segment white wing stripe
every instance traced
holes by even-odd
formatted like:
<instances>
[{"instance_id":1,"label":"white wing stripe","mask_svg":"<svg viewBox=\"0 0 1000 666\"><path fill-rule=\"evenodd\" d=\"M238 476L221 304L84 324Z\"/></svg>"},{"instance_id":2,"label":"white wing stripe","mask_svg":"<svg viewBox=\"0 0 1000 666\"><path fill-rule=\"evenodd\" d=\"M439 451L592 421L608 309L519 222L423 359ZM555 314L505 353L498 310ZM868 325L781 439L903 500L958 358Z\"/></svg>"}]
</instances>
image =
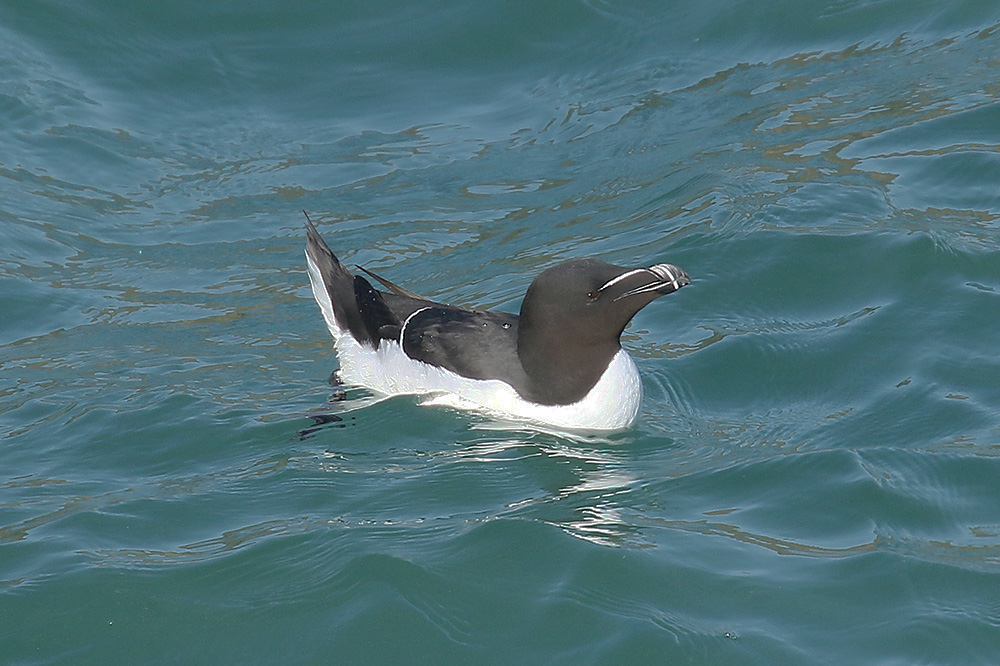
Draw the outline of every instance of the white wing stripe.
<instances>
[{"instance_id":1,"label":"white wing stripe","mask_svg":"<svg viewBox=\"0 0 1000 666\"><path fill-rule=\"evenodd\" d=\"M402 345L403 343L403 337L407 326L412 318L423 311L431 309L431 306L426 306L416 310L409 315L405 320L401 328L399 336L399 344Z\"/></svg>"}]
</instances>

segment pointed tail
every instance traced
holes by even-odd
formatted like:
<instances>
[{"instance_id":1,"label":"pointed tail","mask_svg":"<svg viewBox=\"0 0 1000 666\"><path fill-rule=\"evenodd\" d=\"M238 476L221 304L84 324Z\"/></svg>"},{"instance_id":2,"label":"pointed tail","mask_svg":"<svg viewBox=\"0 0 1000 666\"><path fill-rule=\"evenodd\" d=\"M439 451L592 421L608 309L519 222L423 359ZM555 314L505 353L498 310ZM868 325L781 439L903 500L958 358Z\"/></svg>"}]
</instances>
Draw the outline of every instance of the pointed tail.
<instances>
[{"instance_id":1,"label":"pointed tail","mask_svg":"<svg viewBox=\"0 0 1000 666\"><path fill-rule=\"evenodd\" d=\"M339 339L341 335L350 334L360 342L374 344L368 331L362 320L355 294L354 277L344 267L323 240L315 226L306 213L307 244L306 251L307 267L313 295L319 306L328 328L335 339Z\"/></svg>"}]
</instances>

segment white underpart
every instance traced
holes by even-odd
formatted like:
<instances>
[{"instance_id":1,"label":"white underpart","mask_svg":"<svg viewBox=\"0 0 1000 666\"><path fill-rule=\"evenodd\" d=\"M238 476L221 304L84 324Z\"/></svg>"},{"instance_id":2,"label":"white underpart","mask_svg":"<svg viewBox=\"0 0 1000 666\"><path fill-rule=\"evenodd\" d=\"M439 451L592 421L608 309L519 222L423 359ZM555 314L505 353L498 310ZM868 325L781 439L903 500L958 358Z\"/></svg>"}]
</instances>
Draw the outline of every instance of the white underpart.
<instances>
[{"instance_id":1,"label":"white underpart","mask_svg":"<svg viewBox=\"0 0 1000 666\"><path fill-rule=\"evenodd\" d=\"M641 380L633 359L623 349L619 351L590 392L579 401L568 405L546 405L529 402L521 397L513 387L499 380L479 380L466 378L448 370L409 358L396 341L382 340L377 350L362 345L337 325L328 293L317 268L307 256L308 270L313 293L333 338L340 363L340 375L345 382L362 386L382 395L431 395L423 404L448 406L457 409L483 411L513 418L572 430L609 431L624 429L632 425L637 418L642 398Z\"/></svg>"},{"instance_id":2,"label":"white underpart","mask_svg":"<svg viewBox=\"0 0 1000 666\"><path fill-rule=\"evenodd\" d=\"M318 268L306 252L307 266L307 270L310 280L311 289L315 300L319 306L325 322L335 341L341 337L342 333L335 319L333 305Z\"/></svg>"}]
</instances>

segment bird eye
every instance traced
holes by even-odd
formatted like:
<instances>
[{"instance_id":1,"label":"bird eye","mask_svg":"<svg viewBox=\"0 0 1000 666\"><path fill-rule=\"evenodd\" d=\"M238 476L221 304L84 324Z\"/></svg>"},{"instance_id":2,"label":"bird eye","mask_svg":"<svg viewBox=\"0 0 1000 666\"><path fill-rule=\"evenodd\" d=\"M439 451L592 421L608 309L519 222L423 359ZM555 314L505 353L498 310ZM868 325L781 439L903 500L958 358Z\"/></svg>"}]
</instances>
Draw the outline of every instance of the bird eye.
<instances>
[{"instance_id":1,"label":"bird eye","mask_svg":"<svg viewBox=\"0 0 1000 666\"><path fill-rule=\"evenodd\" d=\"M597 298L599 292L595 291L590 291L587 293L587 297L592 300Z\"/></svg>"}]
</instances>

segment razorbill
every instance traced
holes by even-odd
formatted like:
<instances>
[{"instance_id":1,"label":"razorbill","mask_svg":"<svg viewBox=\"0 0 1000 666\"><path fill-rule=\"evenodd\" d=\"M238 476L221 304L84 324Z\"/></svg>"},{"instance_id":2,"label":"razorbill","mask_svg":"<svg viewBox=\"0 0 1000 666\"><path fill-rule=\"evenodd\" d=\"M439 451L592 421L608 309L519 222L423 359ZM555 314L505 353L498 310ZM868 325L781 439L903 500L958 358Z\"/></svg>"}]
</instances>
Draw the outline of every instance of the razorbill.
<instances>
[{"instance_id":1,"label":"razorbill","mask_svg":"<svg viewBox=\"0 0 1000 666\"><path fill-rule=\"evenodd\" d=\"M307 266L313 294L335 343L342 381L385 395L430 394L427 403L479 410L562 429L610 432L630 427L637 418L642 397L640 376L632 358L620 345L620 335L633 316L648 303L691 283L685 271L668 263L643 268L625 268L593 259L572 259L543 271L530 283L518 315L439 304L398 286L361 267L357 267L387 290L376 290L364 276L351 274L331 251L307 216Z\"/></svg>"}]
</instances>

